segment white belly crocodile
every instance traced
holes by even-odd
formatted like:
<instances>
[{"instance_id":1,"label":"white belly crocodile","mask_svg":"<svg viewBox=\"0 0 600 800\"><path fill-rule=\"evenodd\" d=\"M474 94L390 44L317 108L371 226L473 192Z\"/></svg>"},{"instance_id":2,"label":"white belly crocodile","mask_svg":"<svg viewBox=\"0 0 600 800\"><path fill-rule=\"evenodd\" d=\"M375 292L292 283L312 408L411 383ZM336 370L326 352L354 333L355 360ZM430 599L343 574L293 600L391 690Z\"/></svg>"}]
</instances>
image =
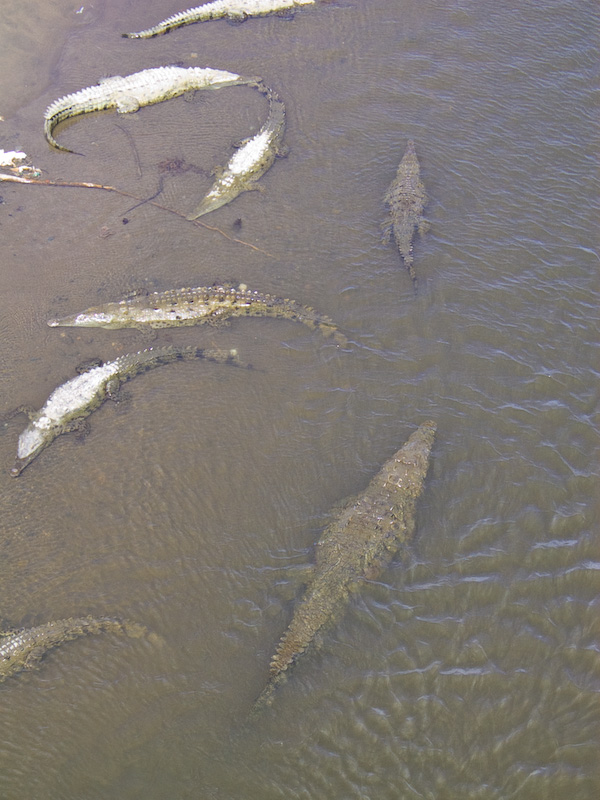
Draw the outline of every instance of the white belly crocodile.
<instances>
[{"instance_id":1,"label":"white belly crocodile","mask_svg":"<svg viewBox=\"0 0 600 800\"><path fill-rule=\"evenodd\" d=\"M123 355L112 361L92 367L58 387L51 393L43 407L38 412L19 408L30 416L30 422L19 437L16 462L10 473L14 477L20 475L36 456L60 435L81 429L83 420L88 416L108 398L115 399L117 390L122 383L145 371L177 360L204 359L218 363L239 364L236 351L211 350L193 346L185 347L168 347L151 348L135 353Z\"/></svg>"},{"instance_id":2,"label":"white belly crocodile","mask_svg":"<svg viewBox=\"0 0 600 800\"><path fill-rule=\"evenodd\" d=\"M210 68L166 66L144 70L127 76L115 76L104 79L94 86L87 87L54 101L45 111L44 130L47 141L56 148L68 152L74 152L58 144L53 136L53 131L57 123L81 114L114 108L121 113L133 113L141 107L179 96L189 91L204 89L216 89L228 86L241 85L257 86L256 78L246 78L234 73Z\"/></svg>"},{"instance_id":3,"label":"white belly crocodile","mask_svg":"<svg viewBox=\"0 0 600 800\"><path fill-rule=\"evenodd\" d=\"M224 168L217 167L214 171L217 179L206 196L186 219L194 220L234 200L240 193L261 188L257 182L272 165L277 157L286 155L286 150L282 143L285 129L285 106L277 94L263 83L257 83L257 88L269 99L269 114L264 124L256 134L242 143Z\"/></svg>"}]
</instances>

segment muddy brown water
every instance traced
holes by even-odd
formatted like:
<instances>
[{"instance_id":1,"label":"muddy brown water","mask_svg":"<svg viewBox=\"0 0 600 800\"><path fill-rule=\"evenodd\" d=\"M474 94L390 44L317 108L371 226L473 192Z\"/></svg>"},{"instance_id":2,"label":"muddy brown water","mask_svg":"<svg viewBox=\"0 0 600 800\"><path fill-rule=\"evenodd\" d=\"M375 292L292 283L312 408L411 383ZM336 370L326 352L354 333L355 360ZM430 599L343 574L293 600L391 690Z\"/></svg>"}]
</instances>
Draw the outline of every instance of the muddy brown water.
<instances>
[{"instance_id":1,"label":"muddy brown water","mask_svg":"<svg viewBox=\"0 0 600 800\"><path fill-rule=\"evenodd\" d=\"M264 187L204 218L230 238L134 201L99 191L0 184L0 327L1 413L23 403L35 407L83 361L146 347L150 341L134 331L49 329L45 321L143 288L154 290L232 279L312 305L338 322L351 344L341 349L295 322L252 319L224 327L159 332L153 342L235 347L253 371L190 362L162 367L128 383L123 401L93 413L88 438L61 437L16 480L9 476L24 418L6 421L0 434L0 617L4 628L82 614L117 615L139 621L162 637L165 645L107 635L68 643L41 666L1 685L0 795L4 800L363 799L589 800L600 792L597 756L600 731L600 558L598 534L598 106L592 90L600 20L591 2L401 2L397 0L323 2L289 20L274 18L190 26L146 42L120 38L185 7L172 1L9 2L0 19L0 148L25 150L46 177L101 182L147 198L162 185L161 204L189 213L211 184L210 170L229 159L231 143L258 130L265 115L265 99L247 87L197 93L123 116L96 113L57 128L57 138L85 157L50 150L42 135L43 111L53 99L109 76L166 64L209 66L265 77L287 103L289 157L277 161L261 182ZM319 650L305 657L267 715L248 727L245 717L267 678L269 659L302 589L315 541L336 502L358 492L421 421L435 419L439 429L414 541L379 581L366 584ZM414 138L428 195L431 230L415 245L418 297L394 247L381 244L382 200L409 138Z\"/></svg>"}]
</instances>

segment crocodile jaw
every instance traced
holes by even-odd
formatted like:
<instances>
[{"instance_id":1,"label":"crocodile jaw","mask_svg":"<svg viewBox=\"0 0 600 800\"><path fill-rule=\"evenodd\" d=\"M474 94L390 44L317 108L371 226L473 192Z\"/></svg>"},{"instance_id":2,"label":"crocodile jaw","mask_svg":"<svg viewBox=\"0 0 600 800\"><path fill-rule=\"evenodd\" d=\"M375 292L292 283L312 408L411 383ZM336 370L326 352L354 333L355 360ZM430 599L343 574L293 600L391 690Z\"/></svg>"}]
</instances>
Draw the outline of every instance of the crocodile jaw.
<instances>
[{"instance_id":1,"label":"crocodile jaw","mask_svg":"<svg viewBox=\"0 0 600 800\"><path fill-rule=\"evenodd\" d=\"M11 476L17 477L49 442L48 434L31 423L19 436L18 445L17 458L13 467L10 472Z\"/></svg>"},{"instance_id":2,"label":"crocodile jaw","mask_svg":"<svg viewBox=\"0 0 600 800\"><path fill-rule=\"evenodd\" d=\"M230 202L242 192L241 188L235 187L235 192L233 188L226 192L220 192L220 187L216 186L202 201L187 218L189 220L194 220L225 205Z\"/></svg>"},{"instance_id":3,"label":"crocodile jaw","mask_svg":"<svg viewBox=\"0 0 600 800\"><path fill-rule=\"evenodd\" d=\"M269 130L262 130L236 151L226 167L207 195L186 219L194 220L230 202L243 192L255 188L255 183L269 168L275 159L275 153L272 149L271 143L273 132Z\"/></svg>"},{"instance_id":4,"label":"crocodile jaw","mask_svg":"<svg viewBox=\"0 0 600 800\"><path fill-rule=\"evenodd\" d=\"M48 326L53 327L63 326L70 327L97 327L110 328L116 319L113 314L101 312L87 312L68 316L61 318L54 318L47 321Z\"/></svg>"}]
</instances>

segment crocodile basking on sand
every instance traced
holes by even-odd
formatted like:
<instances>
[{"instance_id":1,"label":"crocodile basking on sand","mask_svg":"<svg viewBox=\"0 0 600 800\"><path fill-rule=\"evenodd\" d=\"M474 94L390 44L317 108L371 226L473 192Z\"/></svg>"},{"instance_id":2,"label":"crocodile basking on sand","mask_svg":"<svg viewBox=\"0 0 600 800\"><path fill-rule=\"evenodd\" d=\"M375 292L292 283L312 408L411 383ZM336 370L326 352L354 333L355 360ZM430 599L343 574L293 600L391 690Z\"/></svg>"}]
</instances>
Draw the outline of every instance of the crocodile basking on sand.
<instances>
[{"instance_id":1,"label":"crocodile basking on sand","mask_svg":"<svg viewBox=\"0 0 600 800\"><path fill-rule=\"evenodd\" d=\"M0 633L0 682L23 670L30 669L38 664L46 652L64 643L85 635L112 632L125 634L131 637L138 638L147 634L146 628L140 624L109 618L80 617L57 620L31 628Z\"/></svg>"},{"instance_id":2,"label":"crocodile basking on sand","mask_svg":"<svg viewBox=\"0 0 600 800\"><path fill-rule=\"evenodd\" d=\"M349 504L325 530L317 543L315 572L309 587L295 609L291 623L280 641L270 666L270 680L253 707L255 712L270 704L276 687L285 680L291 666L312 643L325 626L329 626L339 618L352 590L364 579L374 579L386 568L401 545L412 537L415 527L415 511L416 501L422 491L436 428L435 422L426 421L413 433L405 444L381 469L358 500Z\"/></svg>"},{"instance_id":3,"label":"crocodile basking on sand","mask_svg":"<svg viewBox=\"0 0 600 800\"><path fill-rule=\"evenodd\" d=\"M53 136L53 130L58 123L81 114L114 108L121 113L133 113L141 107L177 97L187 92L203 89L216 89L228 86L243 85L257 86L257 80L253 78L245 78L234 73L210 68L167 66L144 70L127 76L114 76L101 80L98 85L85 88L56 100L45 111L44 130L47 141L56 148L68 152L74 152L58 144Z\"/></svg>"},{"instance_id":4,"label":"crocodile basking on sand","mask_svg":"<svg viewBox=\"0 0 600 800\"><path fill-rule=\"evenodd\" d=\"M118 388L121 384L139 374L153 368L179 360L204 359L218 363L240 365L235 351L208 349L193 346L183 347L166 346L123 355L112 361L88 369L55 389L39 411L28 410L22 407L17 410L28 414L30 422L18 439L17 459L11 471L12 476L17 477L33 459L60 435L82 429L83 421L108 398L115 399Z\"/></svg>"},{"instance_id":5,"label":"crocodile basking on sand","mask_svg":"<svg viewBox=\"0 0 600 800\"><path fill-rule=\"evenodd\" d=\"M314 4L316 0L214 0L170 16L153 27L137 32L121 34L123 37L136 39L149 38L166 33L174 29L188 24L222 18L227 18L232 21L243 21L249 17L264 16L273 13L291 11L299 7Z\"/></svg>"},{"instance_id":6,"label":"crocodile basking on sand","mask_svg":"<svg viewBox=\"0 0 600 800\"><path fill-rule=\"evenodd\" d=\"M286 155L286 150L282 144L285 128L285 106L276 93L261 82L255 85L269 99L269 113L266 121L257 134L243 142L224 168L219 167L214 170L217 179L207 195L191 214L187 216L187 220L194 220L232 201L242 192L261 188L257 182L273 164L276 157Z\"/></svg>"},{"instance_id":7,"label":"crocodile basking on sand","mask_svg":"<svg viewBox=\"0 0 600 800\"><path fill-rule=\"evenodd\" d=\"M390 219L382 226L385 232L384 242L389 241L392 231L397 246L412 279L415 291L417 287L417 279L413 264L413 241L416 227L421 235L428 229L428 223L421 214L427 202L427 197L424 185L420 178L420 168L413 141L409 140L403 157L398 168L396 177L390 186L385 197L385 202L390 208Z\"/></svg>"},{"instance_id":8,"label":"crocodile basking on sand","mask_svg":"<svg viewBox=\"0 0 600 800\"><path fill-rule=\"evenodd\" d=\"M243 287L218 286L187 288L134 296L88 309L76 314L48 321L48 326L89 327L100 327L108 329L129 328L145 329L193 325L205 323L214 325L225 323L231 318L247 316L276 317L299 321L311 328L320 330L325 336L333 335L338 344L345 344L346 340L331 320L315 311L292 300L250 290Z\"/></svg>"}]
</instances>

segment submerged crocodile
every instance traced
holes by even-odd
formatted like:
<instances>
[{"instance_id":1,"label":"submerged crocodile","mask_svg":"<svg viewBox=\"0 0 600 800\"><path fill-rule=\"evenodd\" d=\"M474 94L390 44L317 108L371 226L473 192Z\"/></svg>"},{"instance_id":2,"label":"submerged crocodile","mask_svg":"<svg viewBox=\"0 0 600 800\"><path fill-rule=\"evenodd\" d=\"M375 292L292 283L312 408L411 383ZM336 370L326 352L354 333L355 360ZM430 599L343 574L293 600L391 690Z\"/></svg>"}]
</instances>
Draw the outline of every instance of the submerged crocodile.
<instances>
[{"instance_id":1,"label":"submerged crocodile","mask_svg":"<svg viewBox=\"0 0 600 800\"><path fill-rule=\"evenodd\" d=\"M58 123L81 114L114 108L121 113L133 113L141 107L179 96L189 91L204 89L216 89L228 86L241 85L256 86L256 79L246 78L230 72L208 68L190 67L164 66L145 70L126 76L114 76L101 80L98 85L85 88L56 100L45 111L44 130L47 141L56 148L68 152L74 152L57 143L53 136L53 130Z\"/></svg>"},{"instance_id":2,"label":"submerged crocodile","mask_svg":"<svg viewBox=\"0 0 600 800\"><path fill-rule=\"evenodd\" d=\"M276 157L285 155L286 151L282 144L285 127L285 106L276 93L261 82L256 84L258 89L269 99L269 113L266 121L257 134L243 142L223 169L219 167L214 170L217 179L207 195L191 214L187 216L187 220L194 220L232 201L242 192L261 188L257 183L260 178L272 166Z\"/></svg>"},{"instance_id":3,"label":"submerged crocodile","mask_svg":"<svg viewBox=\"0 0 600 800\"><path fill-rule=\"evenodd\" d=\"M84 635L106 632L122 633L132 637L139 638L147 633L146 627L135 623L108 618L81 617L57 620L31 628L0 633L0 682L20 671L34 667L50 649Z\"/></svg>"},{"instance_id":4,"label":"submerged crocodile","mask_svg":"<svg viewBox=\"0 0 600 800\"><path fill-rule=\"evenodd\" d=\"M421 214L427 202L427 197L424 185L420 178L420 168L413 141L409 140L403 157L398 168L396 177L390 186L385 197L385 201L388 205L390 210L390 219L382 226L385 232L384 241L389 241L392 231L398 248L411 277L416 292L417 280L413 265L413 241L416 227L421 235L427 230L428 224Z\"/></svg>"},{"instance_id":5,"label":"submerged crocodile","mask_svg":"<svg viewBox=\"0 0 600 800\"><path fill-rule=\"evenodd\" d=\"M333 335L338 344L345 344L346 340L331 320L315 311L292 300L250 290L242 286L235 288L228 286L186 288L135 296L88 309L82 312L61 318L49 320L47 324L52 327L62 326L77 327L100 327L108 329L129 328L147 329L202 324L221 324L234 317L251 316L278 317L299 321L313 329L318 329L326 336Z\"/></svg>"},{"instance_id":6,"label":"submerged crocodile","mask_svg":"<svg viewBox=\"0 0 600 800\"><path fill-rule=\"evenodd\" d=\"M167 18L153 27L137 32L121 34L127 38L151 38L188 24L207 21L226 17L232 21L242 21L251 16L263 16L274 13L292 10L298 7L314 4L316 0L214 0L178 13Z\"/></svg>"},{"instance_id":7,"label":"submerged crocodile","mask_svg":"<svg viewBox=\"0 0 600 800\"><path fill-rule=\"evenodd\" d=\"M270 680L255 703L254 713L271 703L276 687L284 681L292 664L314 641L323 628L335 622L339 617L352 589L363 579L375 579L391 561L397 549L412 536L415 526L415 503L422 491L436 428L435 422L426 421L414 432L402 448L387 462L358 499L344 508L337 518L326 528L317 544L315 572L310 585L294 612L291 623L280 641L270 666Z\"/></svg>"},{"instance_id":8,"label":"submerged crocodile","mask_svg":"<svg viewBox=\"0 0 600 800\"><path fill-rule=\"evenodd\" d=\"M179 360L204 359L219 363L239 364L236 351L212 350L193 346L185 347L166 346L123 355L112 361L88 369L55 389L39 411L33 411L20 407L18 411L23 411L29 415L30 423L21 434L18 441L17 459L10 473L16 478L34 458L60 435L82 429L83 420L102 404L107 398L115 399L117 390L121 384L146 370Z\"/></svg>"}]
</instances>

